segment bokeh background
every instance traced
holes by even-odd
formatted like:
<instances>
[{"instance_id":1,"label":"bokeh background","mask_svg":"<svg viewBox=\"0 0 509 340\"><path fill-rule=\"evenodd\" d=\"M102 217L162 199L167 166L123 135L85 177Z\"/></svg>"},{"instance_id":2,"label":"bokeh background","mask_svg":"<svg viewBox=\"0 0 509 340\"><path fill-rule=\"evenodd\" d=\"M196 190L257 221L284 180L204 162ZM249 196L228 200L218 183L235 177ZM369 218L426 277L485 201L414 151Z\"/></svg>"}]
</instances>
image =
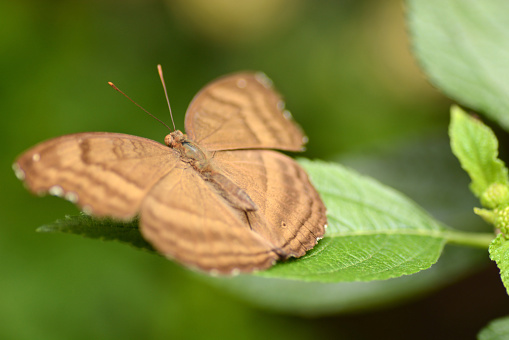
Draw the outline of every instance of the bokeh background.
<instances>
[{"instance_id":1,"label":"bokeh background","mask_svg":"<svg viewBox=\"0 0 509 340\"><path fill-rule=\"evenodd\" d=\"M415 294L392 304L371 309L336 307L320 313L281 312L242 298L242 288L226 289L159 257L116 243L91 240L69 235L35 233L36 227L79 211L71 204L53 197L38 198L29 194L14 176L10 166L17 155L37 142L64 134L87 131L123 132L162 141L167 130L106 85L110 80L160 119L170 121L155 65L162 63L177 127L182 128L186 107L196 92L208 82L223 74L246 69L264 71L284 96L288 107L311 139L304 157L339 161L403 191L438 218L457 228L490 230L470 212L474 202L466 187L468 180L450 154L447 142L448 109L451 102L428 84L411 55L404 20L404 3L400 1L222 0L196 0L56 1L23 0L0 2L0 142L2 150L0 154L0 216L4 217L0 232L0 339L256 339L260 338L305 339L322 335L345 339L386 338L395 339L462 338L471 337L492 318L503 315L509 305L495 268L487 260L487 251L475 253L481 259L475 270L461 272L426 294ZM270 279L264 289L271 290Z\"/></svg>"}]
</instances>

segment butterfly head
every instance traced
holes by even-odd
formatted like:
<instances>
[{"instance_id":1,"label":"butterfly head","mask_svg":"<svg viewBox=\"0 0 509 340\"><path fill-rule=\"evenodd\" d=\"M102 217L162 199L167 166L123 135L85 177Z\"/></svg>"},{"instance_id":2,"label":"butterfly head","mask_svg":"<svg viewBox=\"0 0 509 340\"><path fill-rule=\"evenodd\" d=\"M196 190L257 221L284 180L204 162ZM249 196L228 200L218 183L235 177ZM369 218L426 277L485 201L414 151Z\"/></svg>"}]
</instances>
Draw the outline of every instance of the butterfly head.
<instances>
[{"instance_id":1,"label":"butterfly head","mask_svg":"<svg viewBox=\"0 0 509 340\"><path fill-rule=\"evenodd\" d=\"M166 145L172 148L174 148L186 141L187 141L187 135L183 134L180 130L177 130L165 136L164 141Z\"/></svg>"}]
</instances>

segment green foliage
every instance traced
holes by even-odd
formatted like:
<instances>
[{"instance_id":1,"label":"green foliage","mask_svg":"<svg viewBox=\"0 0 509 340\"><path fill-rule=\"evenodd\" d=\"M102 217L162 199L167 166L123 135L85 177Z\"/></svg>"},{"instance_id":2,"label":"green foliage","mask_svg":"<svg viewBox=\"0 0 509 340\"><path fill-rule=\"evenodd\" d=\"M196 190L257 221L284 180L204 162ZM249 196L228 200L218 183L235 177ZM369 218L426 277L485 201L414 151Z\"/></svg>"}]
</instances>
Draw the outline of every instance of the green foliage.
<instances>
[{"instance_id":1,"label":"green foliage","mask_svg":"<svg viewBox=\"0 0 509 340\"><path fill-rule=\"evenodd\" d=\"M347 313L365 311L409 301L430 292L435 291L460 279L467 273L486 264L486 250L477 250L466 247L446 247L440 257L439 261L430 268L411 275L406 275L388 280L384 280L365 282L333 282L325 283L314 281L291 280L257 275L242 275L235 277L200 277L209 283L235 295L239 298L261 308L286 314L310 316L323 316L341 313Z\"/></svg>"},{"instance_id":2,"label":"green foliage","mask_svg":"<svg viewBox=\"0 0 509 340\"><path fill-rule=\"evenodd\" d=\"M467 247L448 247L440 256L440 260L429 269L412 275L406 275L396 279L358 283L354 282L337 282L323 283L318 281L288 280L265 272L260 275L243 275L235 277L210 277L199 275L200 279L231 293L250 304L285 314L310 315L316 316L355 311L382 306L408 299L450 284L485 261L485 251L492 239L492 234L482 235L474 233L460 233L456 231L452 234L448 233L441 235L453 242L452 236L462 236L460 244L465 245L467 240L466 235L470 235L482 250L474 251ZM429 210L437 212L435 207L449 207L438 214L446 220L455 222L463 227L477 225L469 212L464 210L475 202L469 196L462 173L451 153L447 150L448 140L444 139L434 146L424 139L419 142L426 145L411 143L401 146L402 150L395 155L395 148L391 147L372 155L364 155L361 161L354 162L355 167L377 175L385 172L384 182L399 184L403 191L415 186L416 180L419 185L414 193ZM301 159L300 162L308 171L314 183L327 189L327 184L321 180L323 171L328 172L330 168L374 183L393 192L394 191L365 176L359 176L354 171L332 164ZM294 260L288 269L292 269L292 274L298 278L299 260ZM84 216L80 220L77 216L75 225L91 223L90 217ZM144 241L139 233L131 233L133 239L127 243ZM342 238L335 238L332 243L341 244ZM444 178L443 174L455 168L453 173ZM450 205L463 201L459 206ZM101 249L112 249L104 245ZM389 252L388 246L382 251ZM121 225L116 230L124 230ZM404 174L399 170L404 167ZM443 192L445 186L449 191ZM445 199L446 195L453 195ZM327 238L322 241L328 242Z\"/></svg>"},{"instance_id":3,"label":"green foliage","mask_svg":"<svg viewBox=\"0 0 509 340\"><path fill-rule=\"evenodd\" d=\"M446 94L461 103L484 113L501 124L504 128L509 129L509 68L507 62L509 58L509 2L505 0L475 1L440 0L408 0L408 21L414 52L431 82Z\"/></svg>"},{"instance_id":4,"label":"green foliage","mask_svg":"<svg viewBox=\"0 0 509 340\"><path fill-rule=\"evenodd\" d=\"M459 160L463 169L468 173L472 181L470 187L472 191L477 197L481 197L492 185L497 185L489 191L485 197L486 204L493 206L497 198L500 194L507 198L506 190L497 194L499 186L506 187L508 183L508 174L507 169L502 161L498 158L498 141L492 130L477 119L468 115L460 107L454 106L451 109L451 122L449 130L452 151Z\"/></svg>"},{"instance_id":5,"label":"green foliage","mask_svg":"<svg viewBox=\"0 0 509 340\"><path fill-rule=\"evenodd\" d=\"M324 239L311 251L302 258L280 264L260 275L277 276L329 282L336 281L361 281L380 280L413 273L430 267L438 258L445 242L444 228L421 209L404 196L372 179L361 176L352 171L338 165L318 161L300 160L300 164L305 167L328 209L329 226Z\"/></svg>"},{"instance_id":6,"label":"green foliage","mask_svg":"<svg viewBox=\"0 0 509 340\"><path fill-rule=\"evenodd\" d=\"M501 279L509 294L509 242L504 234L498 234L491 244L489 248L490 256L492 260L496 262L500 270Z\"/></svg>"},{"instance_id":7,"label":"green foliage","mask_svg":"<svg viewBox=\"0 0 509 340\"><path fill-rule=\"evenodd\" d=\"M257 274L266 277L323 282L338 282L382 280L412 274L428 268L437 261L445 244L449 241L464 244L487 246L485 234L467 234L444 227L406 197L392 189L377 182L338 165L317 161L301 159L300 163L306 168L328 208L329 227L323 240L303 257L280 263L268 270ZM153 250L143 239L137 227L137 221L125 223L105 219L97 220L84 215L64 219L40 228L39 231L47 231L73 233L92 238L121 241L143 249Z\"/></svg>"},{"instance_id":8,"label":"green foliage","mask_svg":"<svg viewBox=\"0 0 509 340\"><path fill-rule=\"evenodd\" d=\"M494 320L487 326L480 331L477 338L479 340L504 340L509 338L509 317L505 317L498 319Z\"/></svg>"},{"instance_id":9,"label":"green foliage","mask_svg":"<svg viewBox=\"0 0 509 340\"><path fill-rule=\"evenodd\" d=\"M508 171L504 164L498 157L498 142L492 130L479 120L468 115L458 107L452 107L451 112L451 123L449 131L451 140L451 145L453 152L459 160L463 168L469 175L472 181L470 187L473 193L480 198L483 205L490 209L476 209L475 212L501 231L492 242L489 249L491 259L496 262L500 270L502 280L509 294L509 244L507 240L509 229L509 204Z\"/></svg>"}]
</instances>

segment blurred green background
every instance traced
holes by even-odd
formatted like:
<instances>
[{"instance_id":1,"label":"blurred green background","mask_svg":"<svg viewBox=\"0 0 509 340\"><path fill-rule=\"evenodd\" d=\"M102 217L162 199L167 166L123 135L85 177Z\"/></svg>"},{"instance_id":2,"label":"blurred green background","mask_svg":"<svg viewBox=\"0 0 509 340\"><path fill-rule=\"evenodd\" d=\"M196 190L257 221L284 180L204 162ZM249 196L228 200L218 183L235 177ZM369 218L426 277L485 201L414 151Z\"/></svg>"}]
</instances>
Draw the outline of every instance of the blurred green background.
<instances>
[{"instance_id":1,"label":"blurred green background","mask_svg":"<svg viewBox=\"0 0 509 340\"><path fill-rule=\"evenodd\" d=\"M448 108L451 102L428 85L410 54L402 1L219 0L37 1L0 1L0 39L1 182L0 211L4 221L0 231L0 339L239 339L271 338L286 339L306 339L320 335L345 339L383 338L422 339L470 335L507 308L506 297L493 266L424 299L417 297L380 310L362 311L354 306L339 306L313 314L300 310L280 312L242 298L242 288L228 289L207 281L171 262L118 243L106 243L68 235L35 233L36 227L77 211L72 204L53 197L38 198L30 195L12 173L11 164L19 153L40 141L65 134L87 131L123 132L162 141L167 130L106 85L110 80L144 107L165 121L169 121L164 95L156 71L156 64L162 63L177 127L182 129L186 107L196 92L206 83L223 74L246 69L264 71L273 80L293 114L311 139L304 157L340 161L402 190L441 219L458 228L488 230L470 211L474 202L466 188L468 182L447 147ZM480 287L494 297L471 295L472 287ZM272 280L267 280L257 289L270 291ZM337 314L332 311L356 310L356 314ZM489 311L479 317L479 309ZM479 256L487 260L486 251Z\"/></svg>"}]
</instances>

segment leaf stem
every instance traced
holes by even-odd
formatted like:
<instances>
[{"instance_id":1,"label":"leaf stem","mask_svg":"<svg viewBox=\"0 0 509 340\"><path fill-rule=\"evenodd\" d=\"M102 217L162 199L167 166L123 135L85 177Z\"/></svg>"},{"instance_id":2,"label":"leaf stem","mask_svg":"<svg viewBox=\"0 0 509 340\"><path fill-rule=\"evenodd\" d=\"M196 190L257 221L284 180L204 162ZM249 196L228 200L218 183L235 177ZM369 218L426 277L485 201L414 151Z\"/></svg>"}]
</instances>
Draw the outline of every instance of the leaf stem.
<instances>
[{"instance_id":1,"label":"leaf stem","mask_svg":"<svg viewBox=\"0 0 509 340\"><path fill-rule=\"evenodd\" d=\"M496 235L493 233L480 233L466 232L451 230L443 233L443 235L449 243L480 248L487 249Z\"/></svg>"}]
</instances>

